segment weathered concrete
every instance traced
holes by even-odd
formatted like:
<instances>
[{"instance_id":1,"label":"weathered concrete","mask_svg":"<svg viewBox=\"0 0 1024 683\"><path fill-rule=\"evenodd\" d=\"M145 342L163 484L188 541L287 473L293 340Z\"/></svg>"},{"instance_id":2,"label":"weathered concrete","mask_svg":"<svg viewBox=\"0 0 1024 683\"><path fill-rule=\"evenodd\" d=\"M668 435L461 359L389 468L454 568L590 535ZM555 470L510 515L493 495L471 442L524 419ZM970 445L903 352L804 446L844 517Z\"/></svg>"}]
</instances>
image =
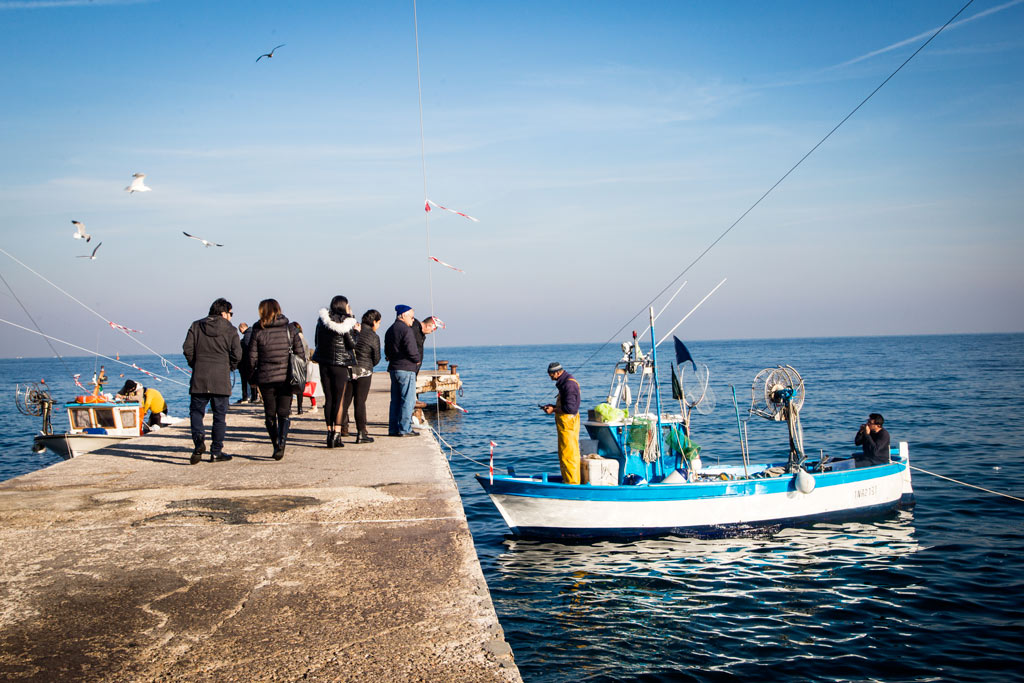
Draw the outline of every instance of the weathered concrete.
<instances>
[{"instance_id":1,"label":"weathered concrete","mask_svg":"<svg viewBox=\"0 0 1024 683\"><path fill-rule=\"evenodd\" d=\"M0 484L0 679L125 681L408 680L520 681L487 591L457 491L443 455L429 436L394 438L386 437L387 375L376 377L369 403L373 443L326 450L321 412L294 417L286 458L274 462L263 425L262 406L232 406L228 420L228 462L188 465L192 442L185 424Z\"/></svg>"}]
</instances>

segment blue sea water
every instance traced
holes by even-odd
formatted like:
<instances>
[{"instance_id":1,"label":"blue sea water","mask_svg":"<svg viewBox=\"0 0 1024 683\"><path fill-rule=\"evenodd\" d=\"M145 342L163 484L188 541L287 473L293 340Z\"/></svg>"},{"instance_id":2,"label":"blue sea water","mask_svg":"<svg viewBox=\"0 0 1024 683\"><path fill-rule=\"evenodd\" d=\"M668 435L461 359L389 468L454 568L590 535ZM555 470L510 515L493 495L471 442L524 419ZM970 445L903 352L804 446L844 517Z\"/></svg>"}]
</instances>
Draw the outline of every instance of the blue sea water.
<instances>
[{"instance_id":1,"label":"blue sea water","mask_svg":"<svg viewBox=\"0 0 1024 683\"><path fill-rule=\"evenodd\" d=\"M600 403L608 392L611 368L621 353L616 345L439 348L436 357L458 364L465 386L460 402L469 413L446 412L432 417L452 452L451 463L498 616L525 681L697 680L1024 681L1024 503L914 471L917 506L876 520L818 525L746 537L709 540L672 538L639 541L569 544L515 540L472 476L486 471L489 441L496 441L496 470L512 465L520 472L557 471L554 426L537 407L555 396L545 371L548 361L559 360L582 384L584 409ZM717 406L710 415L694 415L693 432L705 462L739 462L739 442L730 384L736 389L741 412L750 404L750 383L761 368L790 363L806 381L806 400L801 414L808 453L850 454L854 432L870 411L883 413L894 441L909 441L912 466L1024 499L1024 425L1024 334L691 342L692 356L709 366ZM12 401L0 407L0 476L4 479L57 462L54 456L29 452L38 419L17 414ZM51 360L0 360L0 382L13 392L14 383L44 377L71 395L61 363ZM752 460L772 457L787 446L786 426L751 417L749 431ZM183 414L185 389L167 382L158 385L170 401L172 414ZM75 371L91 377L92 359L68 359ZM664 347L659 367L667 372L670 350ZM112 388L124 381L108 365ZM54 428L63 430L67 419L58 415ZM145 368L153 359L130 358Z\"/></svg>"}]
</instances>

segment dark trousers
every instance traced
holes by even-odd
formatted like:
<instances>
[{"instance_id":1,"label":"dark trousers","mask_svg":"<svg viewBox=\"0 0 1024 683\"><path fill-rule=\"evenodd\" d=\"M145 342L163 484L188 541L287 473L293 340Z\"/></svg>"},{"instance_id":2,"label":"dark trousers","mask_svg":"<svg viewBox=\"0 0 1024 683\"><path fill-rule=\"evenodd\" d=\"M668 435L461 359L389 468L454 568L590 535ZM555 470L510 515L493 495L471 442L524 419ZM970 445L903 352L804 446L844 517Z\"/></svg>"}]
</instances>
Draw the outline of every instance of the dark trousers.
<instances>
[{"instance_id":1,"label":"dark trousers","mask_svg":"<svg viewBox=\"0 0 1024 683\"><path fill-rule=\"evenodd\" d=\"M250 376L249 372L240 369L239 373L241 385L241 396L243 400L247 399L254 402L258 397L256 383L250 384L249 380Z\"/></svg>"},{"instance_id":2,"label":"dark trousers","mask_svg":"<svg viewBox=\"0 0 1024 683\"><path fill-rule=\"evenodd\" d=\"M372 379L372 375L349 380L349 388L344 399L342 409L342 416L340 424L343 430L347 430L349 421L348 419L349 405L354 403L355 422L359 434L366 434L367 429L366 418L366 403Z\"/></svg>"},{"instance_id":3,"label":"dark trousers","mask_svg":"<svg viewBox=\"0 0 1024 683\"><path fill-rule=\"evenodd\" d=\"M349 368L345 366L328 365L320 364L321 380L324 393L324 416L326 425L330 429L340 423L341 411L349 385Z\"/></svg>"},{"instance_id":4,"label":"dark trousers","mask_svg":"<svg viewBox=\"0 0 1024 683\"><path fill-rule=\"evenodd\" d=\"M222 452L226 429L226 416L230 397L225 395L201 394L192 394L190 400L190 424L193 441L196 445L205 442L205 433L203 422L206 412L207 405L211 405L213 414L211 454L215 455Z\"/></svg>"},{"instance_id":5,"label":"dark trousers","mask_svg":"<svg viewBox=\"0 0 1024 683\"><path fill-rule=\"evenodd\" d=\"M259 389L263 398L263 405L265 413L265 418L268 422L278 417L283 418L288 418L290 413L293 395L291 385L287 382L260 384Z\"/></svg>"}]
</instances>

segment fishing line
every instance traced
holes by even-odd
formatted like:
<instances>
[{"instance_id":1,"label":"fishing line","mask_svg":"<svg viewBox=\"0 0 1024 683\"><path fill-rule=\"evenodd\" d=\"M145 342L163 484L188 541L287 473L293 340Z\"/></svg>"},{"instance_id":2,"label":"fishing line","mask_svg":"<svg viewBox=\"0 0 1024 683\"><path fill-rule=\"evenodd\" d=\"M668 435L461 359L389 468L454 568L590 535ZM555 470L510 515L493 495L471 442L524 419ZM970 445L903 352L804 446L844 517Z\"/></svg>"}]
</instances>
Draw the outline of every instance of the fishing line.
<instances>
[{"instance_id":1,"label":"fishing line","mask_svg":"<svg viewBox=\"0 0 1024 683\"><path fill-rule=\"evenodd\" d=\"M96 356L142 372L153 377L159 381L168 381L183 386L190 386L186 383L182 382L170 377L159 377L152 373L141 368L134 364L127 363L118 359L107 356L72 343L23 326L5 319L0 318L0 322L43 337L69 346L84 352L88 354Z\"/></svg>"},{"instance_id":2,"label":"fishing line","mask_svg":"<svg viewBox=\"0 0 1024 683\"><path fill-rule=\"evenodd\" d=\"M427 260L429 301L430 307L430 317L434 318L434 295L432 277L430 235L428 203L427 182L427 175L425 159L425 139L423 115L421 69L420 51L418 33L418 18L416 0L412 0L413 9L417 78L419 123L421 148L421 162L423 187L425 234L425 241ZM436 338L432 338L431 343L434 372L436 372L437 364ZM441 426L440 415L441 408L439 399L435 405L436 413L436 422L439 431ZM436 389L438 380L435 375L434 383ZM414 391L414 401L418 399ZM435 333L438 328L435 324Z\"/></svg>"},{"instance_id":3,"label":"fishing line","mask_svg":"<svg viewBox=\"0 0 1024 683\"><path fill-rule=\"evenodd\" d=\"M953 482L965 486L1012 499L1020 502L1024 502L1024 498L1020 498L1009 494L999 492L961 481L914 466L907 465L913 470Z\"/></svg>"},{"instance_id":4,"label":"fishing line","mask_svg":"<svg viewBox=\"0 0 1024 683\"><path fill-rule=\"evenodd\" d=\"M126 329L103 316L80 300L33 269L2 248L0 248L0 253L4 254L59 291L105 322L108 326L121 332L148 351L187 376L190 374L167 359L143 342L130 334Z\"/></svg>"},{"instance_id":5,"label":"fishing line","mask_svg":"<svg viewBox=\"0 0 1024 683\"><path fill-rule=\"evenodd\" d=\"M652 305L660 297L693 267L769 195L777 187L791 174L882 88L972 4L975 0L968 0L948 21L939 28L897 68L855 107L805 154L707 247L688 265L646 304L578 367L581 368L592 360L610 343Z\"/></svg>"},{"instance_id":6,"label":"fishing line","mask_svg":"<svg viewBox=\"0 0 1024 683\"><path fill-rule=\"evenodd\" d=\"M61 355L50 342L30 313L27 308L16 294L13 289L0 272L0 278L11 292L11 294L25 313L35 327L39 334L43 334L47 344L51 350L60 361L70 377L74 376L69 367Z\"/></svg>"}]
</instances>

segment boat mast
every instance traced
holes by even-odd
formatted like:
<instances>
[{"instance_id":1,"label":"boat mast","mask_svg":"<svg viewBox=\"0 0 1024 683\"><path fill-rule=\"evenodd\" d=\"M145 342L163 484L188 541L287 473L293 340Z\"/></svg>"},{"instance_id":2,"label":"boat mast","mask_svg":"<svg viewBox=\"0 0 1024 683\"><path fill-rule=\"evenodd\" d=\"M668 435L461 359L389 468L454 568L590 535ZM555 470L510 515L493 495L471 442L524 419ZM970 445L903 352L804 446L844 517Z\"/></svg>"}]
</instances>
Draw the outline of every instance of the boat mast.
<instances>
[{"instance_id":1,"label":"boat mast","mask_svg":"<svg viewBox=\"0 0 1024 683\"><path fill-rule=\"evenodd\" d=\"M657 345L652 343L652 366L653 374L652 389L655 395L656 411L656 419L658 458L656 468L659 476L664 476L664 471L663 457L664 455L663 444L662 421L662 409L659 388L657 370L657 358L656 351ZM652 340L656 339L654 327L655 318L654 317L653 307L649 307L651 336Z\"/></svg>"}]
</instances>

